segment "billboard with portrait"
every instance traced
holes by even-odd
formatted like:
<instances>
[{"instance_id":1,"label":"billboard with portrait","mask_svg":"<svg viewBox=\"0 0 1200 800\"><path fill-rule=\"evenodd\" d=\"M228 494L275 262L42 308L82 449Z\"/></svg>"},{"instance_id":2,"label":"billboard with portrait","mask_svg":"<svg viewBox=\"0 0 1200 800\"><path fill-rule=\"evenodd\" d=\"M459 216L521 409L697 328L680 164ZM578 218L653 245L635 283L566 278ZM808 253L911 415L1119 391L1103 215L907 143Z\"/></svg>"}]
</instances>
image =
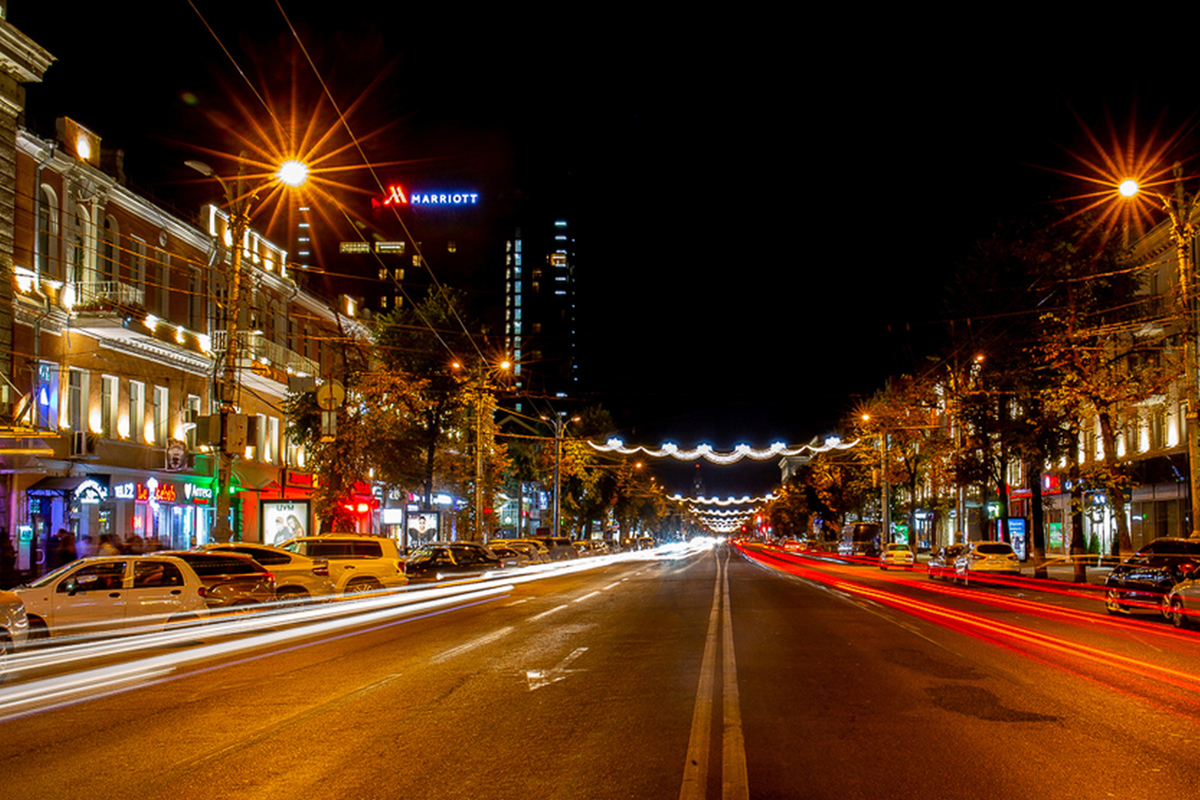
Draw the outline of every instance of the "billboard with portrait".
<instances>
[{"instance_id":1,"label":"billboard with portrait","mask_svg":"<svg viewBox=\"0 0 1200 800\"><path fill-rule=\"evenodd\" d=\"M408 547L412 549L428 542L439 540L439 512L408 512Z\"/></svg>"},{"instance_id":2,"label":"billboard with portrait","mask_svg":"<svg viewBox=\"0 0 1200 800\"><path fill-rule=\"evenodd\" d=\"M310 500L262 500L260 504L260 540L266 544L277 545L291 538L308 535L311 529Z\"/></svg>"}]
</instances>

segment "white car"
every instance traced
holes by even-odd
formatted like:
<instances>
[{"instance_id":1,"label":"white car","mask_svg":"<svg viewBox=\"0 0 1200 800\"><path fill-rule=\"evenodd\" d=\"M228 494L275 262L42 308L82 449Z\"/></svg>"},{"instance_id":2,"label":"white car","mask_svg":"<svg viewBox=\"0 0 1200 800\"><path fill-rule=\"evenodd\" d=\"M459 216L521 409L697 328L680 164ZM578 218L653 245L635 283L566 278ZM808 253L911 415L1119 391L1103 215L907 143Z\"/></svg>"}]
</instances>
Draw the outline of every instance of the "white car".
<instances>
[{"instance_id":1,"label":"white car","mask_svg":"<svg viewBox=\"0 0 1200 800\"><path fill-rule=\"evenodd\" d=\"M1200 571L1194 570L1184 573L1183 580L1175 584L1163 601L1161 608L1164 615L1178 628L1196 627L1200 626L1200 620L1196 619L1194 615L1200 612Z\"/></svg>"},{"instance_id":2,"label":"white car","mask_svg":"<svg viewBox=\"0 0 1200 800\"><path fill-rule=\"evenodd\" d=\"M11 592L0 591L0 682L4 679L8 661L13 653L24 645L28 631L28 623L24 605L19 596Z\"/></svg>"},{"instance_id":3,"label":"white car","mask_svg":"<svg viewBox=\"0 0 1200 800\"><path fill-rule=\"evenodd\" d=\"M24 603L31 638L120 633L162 628L169 624L200 621L208 616L205 586L190 566L178 558L154 555L130 555L85 558L68 564L26 585L16 587L13 591Z\"/></svg>"},{"instance_id":4,"label":"white car","mask_svg":"<svg viewBox=\"0 0 1200 800\"><path fill-rule=\"evenodd\" d=\"M880 568L886 570L889 566L913 569L915 562L915 556L906 544L892 543L887 545L880 557Z\"/></svg>"},{"instance_id":5,"label":"white car","mask_svg":"<svg viewBox=\"0 0 1200 800\"><path fill-rule=\"evenodd\" d=\"M282 603L302 602L329 597L335 593L335 587L330 575L330 567L327 559L317 559L264 544L239 542L204 545L200 550L207 552L232 552L247 556L269 570L275 577L275 598Z\"/></svg>"},{"instance_id":6,"label":"white car","mask_svg":"<svg viewBox=\"0 0 1200 800\"><path fill-rule=\"evenodd\" d=\"M404 570L404 563L394 539L345 533L297 537L279 546L289 552L327 561L336 592L340 594L352 594L404 587L409 582Z\"/></svg>"},{"instance_id":7,"label":"white car","mask_svg":"<svg viewBox=\"0 0 1200 800\"><path fill-rule=\"evenodd\" d=\"M999 576L1018 577L1020 573L1020 562L1010 543L997 541L970 542L966 549L955 559L955 577L968 586L971 580L979 581L986 577Z\"/></svg>"}]
</instances>

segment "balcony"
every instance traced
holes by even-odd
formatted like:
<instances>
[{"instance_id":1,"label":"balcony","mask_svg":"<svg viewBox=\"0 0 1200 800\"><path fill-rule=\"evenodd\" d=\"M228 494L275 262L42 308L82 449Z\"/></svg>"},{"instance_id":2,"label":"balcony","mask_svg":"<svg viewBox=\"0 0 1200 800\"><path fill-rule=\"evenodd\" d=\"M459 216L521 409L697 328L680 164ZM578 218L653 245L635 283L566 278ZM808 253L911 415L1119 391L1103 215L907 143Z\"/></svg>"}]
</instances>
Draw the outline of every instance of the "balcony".
<instances>
[{"instance_id":1,"label":"balcony","mask_svg":"<svg viewBox=\"0 0 1200 800\"><path fill-rule=\"evenodd\" d=\"M270 340L260 333L238 331L237 336L238 353L244 365L259 373L275 371L291 376L304 377L317 376L319 368L316 362ZM211 340L213 354L217 357L223 356L226 349L227 331L220 330L213 333Z\"/></svg>"},{"instance_id":2,"label":"balcony","mask_svg":"<svg viewBox=\"0 0 1200 800\"><path fill-rule=\"evenodd\" d=\"M70 285L74 290L74 301L72 310L79 313L97 311L101 312L134 307L144 307L145 294L144 289L119 281L82 281Z\"/></svg>"}]
</instances>

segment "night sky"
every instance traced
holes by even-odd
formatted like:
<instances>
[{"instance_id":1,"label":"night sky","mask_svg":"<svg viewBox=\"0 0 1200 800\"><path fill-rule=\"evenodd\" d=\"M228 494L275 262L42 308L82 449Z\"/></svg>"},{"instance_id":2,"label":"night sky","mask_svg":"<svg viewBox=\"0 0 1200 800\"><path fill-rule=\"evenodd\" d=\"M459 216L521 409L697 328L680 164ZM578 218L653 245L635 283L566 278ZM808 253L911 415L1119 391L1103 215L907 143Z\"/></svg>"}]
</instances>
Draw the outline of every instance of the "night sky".
<instances>
[{"instance_id":1,"label":"night sky","mask_svg":"<svg viewBox=\"0 0 1200 800\"><path fill-rule=\"evenodd\" d=\"M696 445L799 443L828 434L855 402L939 347L953 312L943 307L941 285L997 220L1037 213L1079 191L1080 185L1050 169L1080 169L1070 153L1090 153L1079 119L1107 141L1108 118L1124 133L1136 101L1139 137L1187 125L1200 100L1190 63L1159 51L1115 60L1098 32L1039 19L1034 35L1001 22L951 32L917 19L807 19L801 26L762 16L689 19L677 15L556 9L549 20L518 11L481 18L382 3L323 4L320 16L285 2L300 37L374 163L405 162L388 173L467 176L489 191L546 192L565 183L576 197L582 361L587 396L612 410L629 443ZM57 116L68 115L102 135L106 147L124 147L131 185L172 203L188 219L211 191L181 161L209 157L200 149L237 152L229 127L245 126L238 108L261 109L217 39L261 92L283 106L292 91L303 108L321 93L274 3L159 3L148 20L144 4L109 3L86 23L66 24L63 5L11 0L8 20L58 57L42 85L28 87L28 126L48 137ZM705 466L705 482L712 493L762 491L779 477L771 470L722 471ZM346 190L337 200L365 215L369 195ZM360 169L343 179L368 190L370 178ZM361 165L357 152L346 151L340 162ZM1186 137L1172 160L1194 150Z\"/></svg>"}]
</instances>

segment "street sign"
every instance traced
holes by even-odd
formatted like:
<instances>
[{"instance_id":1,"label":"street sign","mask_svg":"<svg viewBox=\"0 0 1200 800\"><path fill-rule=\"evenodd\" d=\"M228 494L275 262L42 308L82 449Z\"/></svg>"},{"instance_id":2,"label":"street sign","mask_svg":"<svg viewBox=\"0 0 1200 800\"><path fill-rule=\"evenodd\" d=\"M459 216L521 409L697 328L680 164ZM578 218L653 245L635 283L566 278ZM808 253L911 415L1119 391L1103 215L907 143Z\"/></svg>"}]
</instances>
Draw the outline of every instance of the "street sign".
<instances>
[{"instance_id":1,"label":"street sign","mask_svg":"<svg viewBox=\"0 0 1200 800\"><path fill-rule=\"evenodd\" d=\"M316 397L318 405L322 410L331 411L341 406L345 399L345 392L341 383L335 379L322 384L317 390Z\"/></svg>"}]
</instances>

